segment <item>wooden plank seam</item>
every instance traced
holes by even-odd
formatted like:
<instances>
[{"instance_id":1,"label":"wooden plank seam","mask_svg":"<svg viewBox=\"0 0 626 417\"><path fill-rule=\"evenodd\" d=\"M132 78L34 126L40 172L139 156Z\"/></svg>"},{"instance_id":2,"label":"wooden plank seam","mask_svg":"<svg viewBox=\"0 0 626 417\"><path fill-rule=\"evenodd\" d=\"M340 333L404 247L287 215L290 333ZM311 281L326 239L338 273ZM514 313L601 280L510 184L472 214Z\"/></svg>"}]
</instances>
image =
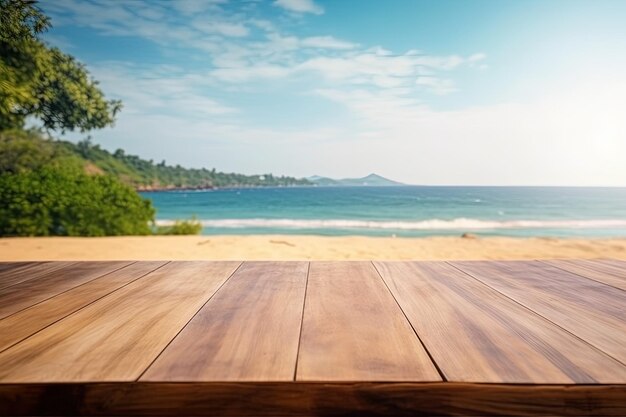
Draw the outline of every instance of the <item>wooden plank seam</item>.
<instances>
[{"instance_id":1,"label":"wooden plank seam","mask_svg":"<svg viewBox=\"0 0 626 417\"><path fill-rule=\"evenodd\" d=\"M307 272L305 286L303 301L302 311L300 323L300 330L297 349L296 360L293 378L293 381L296 381L297 375L298 366L300 354L300 350L302 337L302 330L303 326L307 295L308 286L311 263L310 260L307 265Z\"/></svg>"},{"instance_id":2,"label":"wooden plank seam","mask_svg":"<svg viewBox=\"0 0 626 417\"><path fill-rule=\"evenodd\" d=\"M446 261L445 262L463 273L476 280L482 284L499 293L503 296L507 298L548 322L553 325L583 342L595 350L609 357L622 365L626 366L626 364L588 341L569 330L563 327L556 323L539 313L522 303L504 293L484 282L470 273L458 267L454 264L450 262Z\"/></svg>"},{"instance_id":3,"label":"wooden plank seam","mask_svg":"<svg viewBox=\"0 0 626 417\"><path fill-rule=\"evenodd\" d=\"M376 265L373 261L370 261L374 269L385 286L387 290L391 295L402 313L406 321L408 322L422 347L427 354L434 366L437 371L443 382L447 382L448 379L424 343L422 339L413 325L406 314L404 310L382 276Z\"/></svg>"},{"instance_id":4,"label":"wooden plank seam","mask_svg":"<svg viewBox=\"0 0 626 417\"><path fill-rule=\"evenodd\" d=\"M221 284L217 289L200 307L189 319L181 328L172 339L168 342L154 359L150 363L140 374L135 380L137 382L144 375L170 345L187 326L193 319L204 307L221 289L239 269L240 269L244 262L240 262L238 266L233 271Z\"/></svg>"},{"instance_id":5,"label":"wooden plank seam","mask_svg":"<svg viewBox=\"0 0 626 417\"><path fill-rule=\"evenodd\" d=\"M572 270L570 269L563 268L561 265L543 260L536 260L539 262L559 269L563 271L598 283L606 285L619 290L626 291L625 289L594 278ZM600 272L593 269L592 267L582 266L583 269L589 269L593 271Z\"/></svg>"},{"instance_id":6,"label":"wooden plank seam","mask_svg":"<svg viewBox=\"0 0 626 417\"><path fill-rule=\"evenodd\" d=\"M77 309L64 316L58 318L28 336L27 336L0 350L1 353L11 348L17 344L33 336L60 321L66 318L78 313L85 308L98 301L120 290L130 284L158 270L171 262L172 261L166 261L166 262L154 269L147 272L128 282L97 298ZM88 281L76 287L71 288L48 299L35 304L23 310L14 313L1 319L2 320L6 319L15 314L22 312L39 304L43 303L74 289L92 282ZM94 279L101 279L109 275L135 264L137 260L116 270L103 275Z\"/></svg>"},{"instance_id":7,"label":"wooden plank seam","mask_svg":"<svg viewBox=\"0 0 626 417\"><path fill-rule=\"evenodd\" d=\"M10 317L27 309L42 303L51 299L57 296L65 293L69 291L91 282L123 269L136 263L138 261L125 261L129 263L107 272L101 275L98 275L91 279L80 284L76 285L58 293L29 305L19 310L13 312L1 318L0 319L5 319ZM43 277L57 273L62 270L71 268L73 266L80 264L80 262L75 262L58 270L53 271L49 274L45 274ZM10 288L15 285L18 285L30 280L27 280L2 289ZM101 262L99 261L93 261L96 262Z\"/></svg>"}]
</instances>

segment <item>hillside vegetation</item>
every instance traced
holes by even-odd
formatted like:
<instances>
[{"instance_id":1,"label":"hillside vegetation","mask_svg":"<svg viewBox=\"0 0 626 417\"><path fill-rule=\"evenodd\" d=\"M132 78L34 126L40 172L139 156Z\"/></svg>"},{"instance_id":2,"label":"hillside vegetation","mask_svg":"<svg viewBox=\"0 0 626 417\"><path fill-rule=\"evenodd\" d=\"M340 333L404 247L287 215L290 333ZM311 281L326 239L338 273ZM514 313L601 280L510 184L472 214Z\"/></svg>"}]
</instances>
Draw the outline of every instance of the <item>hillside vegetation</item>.
<instances>
[{"instance_id":1,"label":"hillside vegetation","mask_svg":"<svg viewBox=\"0 0 626 417\"><path fill-rule=\"evenodd\" d=\"M173 166L167 164L165 160L155 164L152 160L146 160L134 155L126 154L121 148L111 153L88 141L83 141L76 144L65 142L56 142L72 153L83 160L88 168L91 164L109 174L117 176L121 181L140 190L190 188L235 187L281 186L310 185L310 181L283 176L275 176L271 174L257 175L246 175L234 173L218 172L214 169L195 169L185 168L179 165Z\"/></svg>"},{"instance_id":2,"label":"hillside vegetation","mask_svg":"<svg viewBox=\"0 0 626 417\"><path fill-rule=\"evenodd\" d=\"M81 167L87 174L108 174L118 178L122 182L138 190L182 189L225 187L282 186L311 185L307 180L269 174L261 175L248 175L218 172L214 169L191 169L168 165L163 161L158 163L127 154L119 148L113 154L88 140L75 143L65 141L45 139L41 134L35 131L14 131L0 133L0 172L17 172L21 170L30 170L42 165L69 165Z\"/></svg>"}]
</instances>

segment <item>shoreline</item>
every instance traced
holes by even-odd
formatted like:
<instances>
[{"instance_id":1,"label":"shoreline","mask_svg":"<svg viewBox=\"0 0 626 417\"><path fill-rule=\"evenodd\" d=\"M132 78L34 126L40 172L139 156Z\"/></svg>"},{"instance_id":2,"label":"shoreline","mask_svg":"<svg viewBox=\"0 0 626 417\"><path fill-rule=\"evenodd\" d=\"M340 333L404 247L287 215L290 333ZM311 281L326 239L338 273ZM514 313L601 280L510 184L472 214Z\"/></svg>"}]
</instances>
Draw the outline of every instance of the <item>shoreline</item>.
<instances>
[{"instance_id":1,"label":"shoreline","mask_svg":"<svg viewBox=\"0 0 626 417\"><path fill-rule=\"evenodd\" d=\"M303 187L301 188L319 187L318 185L312 184L290 184L286 185L242 185L220 186L190 186L174 187L176 186L168 187L156 187L146 186L146 188L138 187L131 185L136 192L141 193L164 192L182 192L209 191L228 190L232 189L234 190L247 189L270 188L294 188Z\"/></svg>"},{"instance_id":2,"label":"shoreline","mask_svg":"<svg viewBox=\"0 0 626 417\"><path fill-rule=\"evenodd\" d=\"M96 260L506 260L572 258L581 259L608 258L626 260L626 237L616 238L479 237L473 238L451 237L429 237L407 238L349 236L330 237L302 235L200 235L196 236L133 236L111 237L28 237L0 238L0 261Z\"/></svg>"}]
</instances>

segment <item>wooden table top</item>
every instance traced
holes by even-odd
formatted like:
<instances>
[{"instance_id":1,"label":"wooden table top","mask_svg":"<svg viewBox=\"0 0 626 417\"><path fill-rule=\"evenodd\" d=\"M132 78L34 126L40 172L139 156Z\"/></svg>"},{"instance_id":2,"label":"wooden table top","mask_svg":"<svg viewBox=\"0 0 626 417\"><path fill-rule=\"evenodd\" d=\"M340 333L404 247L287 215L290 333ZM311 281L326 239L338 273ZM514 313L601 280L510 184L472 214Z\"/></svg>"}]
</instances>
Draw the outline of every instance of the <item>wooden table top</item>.
<instances>
[{"instance_id":1,"label":"wooden table top","mask_svg":"<svg viewBox=\"0 0 626 417\"><path fill-rule=\"evenodd\" d=\"M626 415L626 260L556 260L552 261L392 262L299 262L164 261L48 262L0 263L0 415L326 415L507 414Z\"/></svg>"}]
</instances>

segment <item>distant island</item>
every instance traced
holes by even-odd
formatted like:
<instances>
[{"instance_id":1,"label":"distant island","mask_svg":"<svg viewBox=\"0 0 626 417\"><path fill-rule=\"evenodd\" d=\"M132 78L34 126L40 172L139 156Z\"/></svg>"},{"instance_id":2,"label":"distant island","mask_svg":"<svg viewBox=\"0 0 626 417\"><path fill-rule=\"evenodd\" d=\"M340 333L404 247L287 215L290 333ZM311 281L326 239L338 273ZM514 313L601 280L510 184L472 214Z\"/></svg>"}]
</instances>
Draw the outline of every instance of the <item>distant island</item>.
<instances>
[{"instance_id":1,"label":"distant island","mask_svg":"<svg viewBox=\"0 0 626 417\"><path fill-rule=\"evenodd\" d=\"M319 186L400 186L405 184L385 178L372 172L371 174L361 178L355 178L333 179L316 175L306 178L310 182L314 185Z\"/></svg>"}]
</instances>

